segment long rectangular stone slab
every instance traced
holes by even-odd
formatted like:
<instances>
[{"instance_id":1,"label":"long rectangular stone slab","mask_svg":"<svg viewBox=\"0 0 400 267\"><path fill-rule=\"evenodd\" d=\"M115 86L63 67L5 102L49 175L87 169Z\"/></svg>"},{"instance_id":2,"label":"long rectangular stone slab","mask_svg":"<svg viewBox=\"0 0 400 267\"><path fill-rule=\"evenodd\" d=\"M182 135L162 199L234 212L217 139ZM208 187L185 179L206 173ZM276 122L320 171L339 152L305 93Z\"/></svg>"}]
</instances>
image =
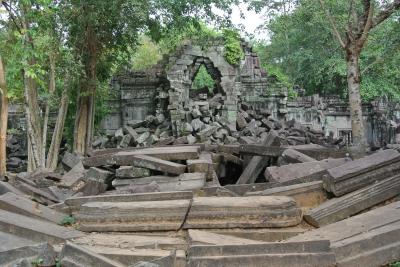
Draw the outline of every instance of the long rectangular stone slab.
<instances>
[{"instance_id":1,"label":"long rectangular stone slab","mask_svg":"<svg viewBox=\"0 0 400 267\"><path fill-rule=\"evenodd\" d=\"M298 163L313 162L317 160L315 159L310 157L296 150L289 148L285 150L284 150L282 154L282 156L285 160L286 161L290 163Z\"/></svg>"},{"instance_id":2,"label":"long rectangular stone slab","mask_svg":"<svg viewBox=\"0 0 400 267\"><path fill-rule=\"evenodd\" d=\"M245 229L241 228L219 229L207 229L207 231L219 234L241 238L254 240L262 242L276 242L286 240L289 238L305 232L311 228L304 224L300 224L299 226L279 228L247 228Z\"/></svg>"},{"instance_id":3,"label":"long rectangular stone slab","mask_svg":"<svg viewBox=\"0 0 400 267\"><path fill-rule=\"evenodd\" d=\"M4 194L8 192L11 192L18 195L24 195L24 193L9 183L7 182L0 181L0 195Z\"/></svg>"},{"instance_id":4,"label":"long rectangular stone slab","mask_svg":"<svg viewBox=\"0 0 400 267\"><path fill-rule=\"evenodd\" d=\"M185 173L176 177L164 176L152 176L143 178L127 179L115 179L112 183L114 187L119 188L122 190L126 187L133 186L139 186L148 185L153 182L156 182L161 192L172 191L179 191L196 190L204 187L206 182L206 173Z\"/></svg>"},{"instance_id":5,"label":"long rectangular stone slab","mask_svg":"<svg viewBox=\"0 0 400 267\"><path fill-rule=\"evenodd\" d=\"M117 248L122 248L124 247L132 249L149 249L180 250L187 250L187 243L184 237L176 236L178 237L171 236L162 233L158 234L154 234L146 235L146 233L141 235L137 233L132 234L130 233L92 233L82 237L71 240L76 244L84 246L86 245L106 247Z\"/></svg>"},{"instance_id":6,"label":"long rectangular stone slab","mask_svg":"<svg viewBox=\"0 0 400 267\"><path fill-rule=\"evenodd\" d=\"M188 254L189 260L188 266L248 266L252 267L259 266L266 266L266 262L270 266L282 267L291 266L335 266L335 256L331 251L329 245L329 241L322 241L306 242L280 243L251 244L249 245L212 245L191 246Z\"/></svg>"},{"instance_id":7,"label":"long rectangular stone slab","mask_svg":"<svg viewBox=\"0 0 400 267\"><path fill-rule=\"evenodd\" d=\"M9 250L14 249L25 246L26 245L33 245L38 243L25 238L19 237L18 236L3 232L0 232L0 241L1 239L0 246L0 253L3 253L9 251ZM1 257L0 257L1 260L3 258Z\"/></svg>"},{"instance_id":8,"label":"long rectangular stone slab","mask_svg":"<svg viewBox=\"0 0 400 267\"><path fill-rule=\"evenodd\" d=\"M400 193L400 175L398 175L381 181L338 198L332 199L309 211L304 215L304 219L309 223L317 227L339 221L349 217L382 202L394 197Z\"/></svg>"},{"instance_id":9,"label":"long rectangular stone slab","mask_svg":"<svg viewBox=\"0 0 400 267\"><path fill-rule=\"evenodd\" d=\"M331 252L329 240L321 240L305 241L279 242L267 242L260 244L248 244L244 245L240 244L222 245L198 245L190 246L188 253L189 257L218 256L250 255L265 254L303 253L307 253L325 252L329 253Z\"/></svg>"},{"instance_id":10,"label":"long rectangular stone slab","mask_svg":"<svg viewBox=\"0 0 400 267\"><path fill-rule=\"evenodd\" d=\"M257 244L261 244L264 242L249 239L236 237L227 235L218 234L210 232L190 229L188 231L188 235L190 240L190 244L193 245L234 245Z\"/></svg>"},{"instance_id":11,"label":"long rectangular stone slab","mask_svg":"<svg viewBox=\"0 0 400 267\"><path fill-rule=\"evenodd\" d=\"M46 242L39 243L33 242L29 240L20 238L0 232L0 266L20 266L16 263L24 259L29 263L31 263L31 261L39 258L43 260L43 265L51 266L54 265L54 259L56 258L56 254L51 246Z\"/></svg>"},{"instance_id":12,"label":"long rectangular stone slab","mask_svg":"<svg viewBox=\"0 0 400 267\"><path fill-rule=\"evenodd\" d=\"M336 255L338 266L354 266L355 263L360 266L382 266L400 257L399 243L400 237L400 201L378 208L372 210L338 222L323 226L322 227L288 239L288 241L304 241L326 239L331 241L331 246Z\"/></svg>"},{"instance_id":13,"label":"long rectangular stone slab","mask_svg":"<svg viewBox=\"0 0 400 267\"><path fill-rule=\"evenodd\" d=\"M51 244L55 244L63 242L68 239L80 237L84 235L83 233L75 230L57 225L53 223L41 220L35 219L25 216L13 213L6 211L0 211L0 231L13 234L21 237L28 238L34 241L39 242L48 242Z\"/></svg>"},{"instance_id":14,"label":"long rectangular stone slab","mask_svg":"<svg viewBox=\"0 0 400 267\"><path fill-rule=\"evenodd\" d=\"M107 258L121 263L127 266L131 266L136 263L142 261L152 261L161 258L170 256L171 252L167 250L157 249L139 249L119 248L115 248L96 246L83 246L84 248L94 252Z\"/></svg>"},{"instance_id":15,"label":"long rectangular stone slab","mask_svg":"<svg viewBox=\"0 0 400 267\"><path fill-rule=\"evenodd\" d=\"M186 170L186 165L180 164L173 162L165 160L160 159L155 157L144 155L138 155L131 158L131 164L137 167L147 168L147 169L165 172L172 174L181 174L185 172Z\"/></svg>"},{"instance_id":16,"label":"long rectangular stone slab","mask_svg":"<svg viewBox=\"0 0 400 267\"><path fill-rule=\"evenodd\" d=\"M329 169L324 177L324 186L327 191L332 192L336 197L351 192L378 181L397 174L400 169L400 153L395 150L388 149L373 154L342 165L341 166Z\"/></svg>"},{"instance_id":17,"label":"long rectangular stone slab","mask_svg":"<svg viewBox=\"0 0 400 267\"><path fill-rule=\"evenodd\" d=\"M110 259L88 249L72 243L73 242L66 242L61 252L60 259L61 257L61 265L64 266L85 267L89 266L104 267L126 267L126 265Z\"/></svg>"},{"instance_id":18,"label":"long rectangular stone slab","mask_svg":"<svg viewBox=\"0 0 400 267\"><path fill-rule=\"evenodd\" d=\"M185 229L214 228L232 228L236 227L243 228L274 227L285 227L298 225L302 219L302 212L293 199L289 197L271 196L256 196L254 197L200 197L194 198L184 226Z\"/></svg>"},{"instance_id":19,"label":"long rectangular stone slab","mask_svg":"<svg viewBox=\"0 0 400 267\"><path fill-rule=\"evenodd\" d=\"M345 157L340 159L328 159L320 161L309 162L303 163L291 164L278 167L278 166L267 167L264 173L264 175L267 181L280 183L283 185L289 185L297 183L308 182L319 180L322 180L323 176L326 172L327 169L333 168L344 164L348 161Z\"/></svg>"},{"instance_id":20,"label":"long rectangular stone slab","mask_svg":"<svg viewBox=\"0 0 400 267\"><path fill-rule=\"evenodd\" d=\"M288 239L288 241L305 241L325 239L331 241L331 243L339 242L353 236L359 235L384 226L400 222L400 201L398 201L379 208L374 209L365 213L360 214L332 224L326 225L322 227Z\"/></svg>"},{"instance_id":21,"label":"long rectangular stone slab","mask_svg":"<svg viewBox=\"0 0 400 267\"><path fill-rule=\"evenodd\" d=\"M302 207L310 208L312 207L316 207L328 199L325 191L323 188L322 181L315 181L313 182L296 184L287 186L276 187L264 190L265 191L250 192L245 194L245 196L255 196L259 195L266 196L289 196L294 198L298 204Z\"/></svg>"},{"instance_id":22,"label":"long rectangular stone slab","mask_svg":"<svg viewBox=\"0 0 400 267\"><path fill-rule=\"evenodd\" d=\"M97 167L99 166L110 165L129 166L135 156L142 155L146 155L155 157L161 159L170 161L171 160L180 160L197 159L199 158L200 148L199 146L171 146L167 147L156 147L139 149L131 151L124 151L118 152L114 154L108 154L97 156L92 157L88 157L83 160L83 165L87 167Z\"/></svg>"},{"instance_id":23,"label":"long rectangular stone slab","mask_svg":"<svg viewBox=\"0 0 400 267\"><path fill-rule=\"evenodd\" d=\"M60 223L65 216L65 214L56 211L38 203L21 196L19 196L10 192L0 196L0 210L4 210L16 213L30 217L50 221L56 223L56 224Z\"/></svg>"},{"instance_id":24,"label":"long rectangular stone slab","mask_svg":"<svg viewBox=\"0 0 400 267\"><path fill-rule=\"evenodd\" d=\"M71 212L78 211L83 204L90 202L130 202L153 201L173 200L188 199L193 199L193 191L178 191L176 192L167 192L147 193L135 194L113 195L103 195L80 197L75 197L69 198L65 200L65 204L70 207Z\"/></svg>"},{"instance_id":25,"label":"long rectangular stone slab","mask_svg":"<svg viewBox=\"0 0 400 267\"><path fill-rule=\"evenodd\" d=\"M30 184L22 182L19 182L19 183L15 185L19 188L18 189L25 193L25 194L30 196L40 203L51 205L52 204L59 203L59 201L55 196L40 188L35 187L30 185Z\"/></svg>"},{"instance_id":26,"label":"long rectangular stone slab","mask_svg":"<svg viewBox=\"0 0 400 267\"><path fill-rule=\"evenodd\" d=\"M242 196L246 194L245 193L249 192L253 192L260 191L270 188L278 186L280 186L280 184L276 183L272 183L266 182L268 183L259 183L243 184L237 185L239 184L228 184L223 187L233 192L238 195Z\"/></svg>"},{"instance_id":27,"label":"long rectangular stone slab","mask_svg":"<svg viewBox=\"0 0 400 267\"><path fill-rule=\"evenodd\" d=\"M79 229L85 231L108 232L139 231L156 231L179 230L184 222L187 213L190 206L190 200L168 200L164 201L125 202L89 202L83 205L77 217L79 224Z\"/></svg>"},{"instance_id":28,"label":"long rectangular stone slab","mask_svg":"<svg viewBox=\"0 0 400 267\"><path fill-rule=\"evenodd\" d=\"M332 244L332 250L336 253L337 265L339 267L350 267L355 266L372 267L385 266L388 264L398 261L400 258L400 222L381 227L377 229L374 229L361 235L357 235Z\"/></svg>"},{"instance_id":29,"label":"long rectangular stone slab","mask_svg":"<svg viewBox=\"0 0 400 267\"><path fill-rule=\"evenodd\" d=\"M255 182L258 176L267 165L269 160L269 157L263 156L253 156L249 163L243 171L236 183L236 184L240 184L253 183ZM269 146L273 145L278 139L278 134L274 131L270 131L264 138L262 142L262 145Z\"/></svg>"}]
</instances>

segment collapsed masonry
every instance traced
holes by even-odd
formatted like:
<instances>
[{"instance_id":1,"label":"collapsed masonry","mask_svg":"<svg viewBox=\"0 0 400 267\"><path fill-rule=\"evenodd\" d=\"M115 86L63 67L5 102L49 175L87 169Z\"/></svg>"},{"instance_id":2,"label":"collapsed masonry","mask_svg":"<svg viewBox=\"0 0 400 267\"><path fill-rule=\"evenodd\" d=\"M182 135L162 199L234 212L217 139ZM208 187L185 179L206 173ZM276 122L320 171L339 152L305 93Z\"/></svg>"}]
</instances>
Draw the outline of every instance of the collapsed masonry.
<instances>
[{"instance_id":1,"label":"collapsed masonry","mask_svg":"<svg viewBox=\"0 0 400 267\"><path fill-rule=\"evenodd\" d=\"M289 100L285 87L261 68L259 58L248 43L242 41L242 46L245 56L239 65L231 65L225 60L223 39L216 39L208 44L202 46L189 42L181 46L173 53L167 56L148 72L128 72L115 76L111 83L111 91L114 99L110 101L111 112L102 123L102 129L109 136L96 139L95 147L115 147L119 145L121 132L124 126L136 126L140 129L136 133L149 132L138 140L150 146L159 140L179 138L174 144L201 142L207 141L214 143L234 143L239 136L257 135L276 122L284 123L293 120L305 128L313 129L332 139L344 138L351 143L351 125L348 102L334 96L322 97L318 95L302 96L304 90L298 89L299 97ZM391 102L383 98L363 105L367 139L372 146L381 147L389 143L396 143L396 134L400 134L400 103ZM197 73L202 64L216 83L213 90L192 90L191 86ZM130 141L130 145L143 145L133 140L123 140ZM248 126L245 132L239 132ZM125 128L123 135L128 133ZM115 131L117 135L113 139ZM123 141L122 146L126 145Z\"/></svg>"},{"instance_id":2,"label":"collapsed masonry","mask_svg":"<svg viewBox=\"0 0 400 267\"><path fill-rule=\"evenodd\" d=\"M400 260L400 153L395 149L381 150L359 159L351 160L344 149L328 148L317 144L289 145L276 131L272 130L264 135L260 143L237 145L221 145L199 144L137 148L133 147L95 150L86 158L66 152L62 161L64 173L54 173L44 170L29 174L10 175L8 182L0 182L0 266L25 266L40 259L43 266L52 266L58 261L64 266L233 266L379 266ZM68 214L72 228L58 225ZM240 175L234 176L231 169L235 169Z\"/></svg>"},{"instance_id":3,"label":"collapsed masonry","mask_svg":"<svg viewBox=\"0 0 400 267\"><path fill-rule=\"evenodd\" d=\"M245 85L244 75L235 78L235 91L219 71L214 74L221 81L213 95L203 93L191 95L187 83L174 80L174 84L164 79L164 88L155 83L150 89L136 80L126 81L120 89L121 99L116 101L119 110L108 123L116 123L109 138L96 140L94 147L119 147L92 150L87 157L65 152L57 172L38 170L33 173L9 174L8 181L0 182L0 266L54 265L59 262L62 266L146 266L150 267L191 266L380 266L400 260L400 145L391 145L359 159L350 159L345 148L346 140L335 134L327 136L319 124L335 112L316 97L305 97L295 105L307 110L299 116L283 94L282 98L272 97L270 102L258 94L249 105L251 90L247 89L234 97ZM185 67L190 58L175 69L175 74L189 75L202 62L211 69L223 65L223 58L214 54L211 61L202 54L189 69ZM268 81L259 68L255 55L246 50L247 69L255 70L247 83L251 89L257 84L253 78L258 77L260 83ZM397 128L383 124L379 131ZM342 107L332 99L336 111ZM158 77L178 77L164 75L160 70ZM377 109L371 113L377 115L380 105L376 104ZM18 153L17 143L13 141L14 149ZM137 98L137 91L143 93L141 98ZM60 221L71 226L61 226ZM379 140L387 140L388 134ZM303 123L309 119L311 124Z\"/></svg>"}]
</instances>

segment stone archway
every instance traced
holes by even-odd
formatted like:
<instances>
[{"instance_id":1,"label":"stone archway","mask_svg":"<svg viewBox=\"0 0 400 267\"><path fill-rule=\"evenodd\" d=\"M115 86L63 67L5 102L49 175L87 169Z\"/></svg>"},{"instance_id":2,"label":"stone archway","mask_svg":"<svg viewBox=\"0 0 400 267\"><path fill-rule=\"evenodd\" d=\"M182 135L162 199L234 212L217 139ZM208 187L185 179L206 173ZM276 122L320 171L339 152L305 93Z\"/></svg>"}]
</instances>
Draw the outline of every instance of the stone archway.
<instances>
[{"instance_id":1,"label":"stone archway","mask_svg":"<svg viewBox=\"0 0 400 267\"><path fill-rule=\"evenodd\" d=\"M167 79L170 83L169 100L169 109L174 133L179 136L179 130L182 123L185 119L185 112L188 108L188 104L190 100L189 93L194 77L202 63L204 64L212 77L219 82L220 89L224 96L224 104L222 114L229 122L234 123L236 119L238 96L240 93L240 86L236 85L237 77L240 73L239 66L231 66L224 58L224 47L222 43L217 43L204 49L197 45L193 45L189 43L185 45L178 51L177 55L170 57L170 68L166 71ZM171 62L171 58L175 59Z\"/></svg>"},{"instance_id":2,"label":"stone archway","mask_svg":"<svg viewBox=\"0 0 400 267\"><path fill-rule=\"evenodd\" d=\"M221 85L221 78L222 76L220 72L214 65L211 59L204 57L199 57L194 60L194 61L190 69L190 78L193 84L195 78L200 70L201 66L204 66L208 73L214 81L215 83L214 93L220 93L224 95L226 94L223 89Z\"/></svg>"}]
</instances>

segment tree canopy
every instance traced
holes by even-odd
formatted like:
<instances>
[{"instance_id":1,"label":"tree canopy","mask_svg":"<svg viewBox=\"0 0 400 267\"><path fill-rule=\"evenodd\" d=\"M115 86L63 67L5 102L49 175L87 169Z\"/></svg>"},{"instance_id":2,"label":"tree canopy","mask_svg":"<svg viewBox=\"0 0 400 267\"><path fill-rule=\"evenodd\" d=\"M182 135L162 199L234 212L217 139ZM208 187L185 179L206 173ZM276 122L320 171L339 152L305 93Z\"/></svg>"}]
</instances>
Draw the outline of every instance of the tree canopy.
<instances>
[{"instance_id":1,"label":"tree canopy","mask_svg":"<svg viewBox=\"0 0 400 267\"><path fill-rule=\"evenodd\" d=\"M308 94L316 93L327 94L335 94L345 98L347 93L346 82L346 63L344 59L344 53L331 30L329 22L317 1L311 0L303 0L289 12L276 14L266 26L269 30L271 37L270 43L257 43L257 49L263 57L266 68L275 73L280 73L287 76L290 83L302 86ZM397 17L393 16L371 31L369 38L361 54L360 60L362 77L361 86L361 94L364 100L370 100L378 96L385 95L399 99L400 93L398 89L400 85L399 68L400 64L399 51L400 47L399 32L400 22ZM348 16L348 6L351 1L327 1L330 10L341 29L345 28Z\"/></svg>"}]
</instances>

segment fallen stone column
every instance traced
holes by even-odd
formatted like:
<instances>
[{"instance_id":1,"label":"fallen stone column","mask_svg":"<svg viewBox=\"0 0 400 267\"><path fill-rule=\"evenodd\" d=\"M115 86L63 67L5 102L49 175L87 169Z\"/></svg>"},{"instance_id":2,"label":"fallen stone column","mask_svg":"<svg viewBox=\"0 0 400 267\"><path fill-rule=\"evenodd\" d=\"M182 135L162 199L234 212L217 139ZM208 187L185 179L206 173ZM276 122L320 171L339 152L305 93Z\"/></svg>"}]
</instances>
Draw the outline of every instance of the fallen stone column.
<instances>
[{"instance_id":1,"label":"fallen stone column","mask_svg":"<svg viewBox=\"0 0 400 267\"><path fill-rule=\"evenodd\" d=\"M322 241L303 242L281 243L247 244L249 245L209 245L191 246L188 253L189 262L188 266L204 267L209 266L227 266L238 267L244 266L249 267L264 266L279 267L306 266L331 267L335 266L335 256L332 252L329 246L329 241L321 240Z\"/></svg>"},{"instance_id":2,"label":"fallen stone column","mask_svg":"<svg viewBox=\"0 0 400 267\"><path fill-rule=\"evenodd\" d=\"M336 196L340 196L371 184L375 182L397 174L400 170L400 153L394 150L389 149L375 153L369 156L349 162L340 166L327 170L327 173L324 177L324 187L328 192L332 192Z\"/></svg>"},{"instance_id":3,"label":"fallen stone column","mask_svg":"<svg viewBox=\"0 0 400 267\"><path fill-rule=\"evenodd\" d=\"M341 197L332 199L309 211L304 215L304 219L309 223L317 227L339 221L382 202L396 196L400 193L400 175L397 175L353 192L345 195Z\"/></svg>"},{"instance_id":4,"label":"fallen stone column","mask_svg":"<svg viewBox=\"0 0 400 267\"><path fill-rule=\"evenodd\" d=\"M263 196L255 197L202 197L194 198L184 226L185 229L200 228L232 228L236 227L243 228L272 227L285 227L297 225L302 221L302 212L295 201L289 197Z\"/></svg>"},{"instance_id":5,"label":"fallen stone column","mask_svg":"<svg viewBox=\"0 0 400 267\"><path fill-rule=\"evenodd\" d=\"M83 231L109 232L138 231L156 231L179 230L183 223L188 210L190 206L190 200L168 200L164 201L123 202L90 202L83 204L80 211L77 215L77 219L79 223L79 229Z\"/></svg>"}]
</instances>

